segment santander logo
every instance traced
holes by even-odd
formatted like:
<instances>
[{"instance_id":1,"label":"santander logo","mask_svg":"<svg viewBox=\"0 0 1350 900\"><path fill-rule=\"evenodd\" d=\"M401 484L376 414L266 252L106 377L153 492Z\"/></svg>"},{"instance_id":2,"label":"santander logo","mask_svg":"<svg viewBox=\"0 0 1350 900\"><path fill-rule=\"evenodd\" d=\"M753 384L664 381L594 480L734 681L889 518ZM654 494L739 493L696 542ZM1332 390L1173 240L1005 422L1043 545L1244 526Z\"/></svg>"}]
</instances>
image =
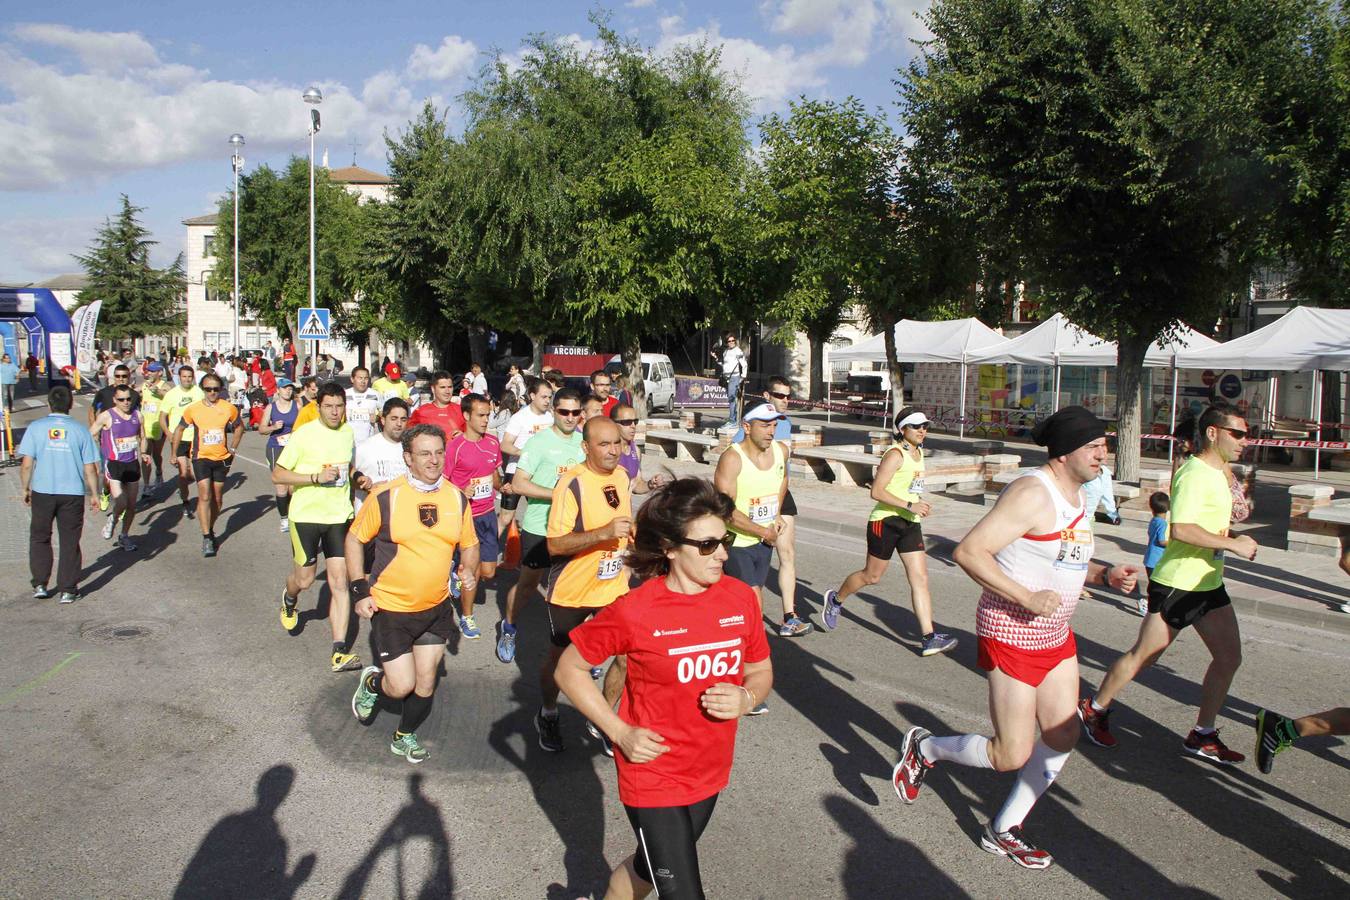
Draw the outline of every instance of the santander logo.
<instances>
[{"instance_id":1,"label":"santander logo","mask_svg":"<svg viewBox=\"0 0 1350 900\"><path fill-rule=\"evenodd\" d=\"M653 637L675 636L687 634L688 629L682 627L675 629L657 629L653 631Z\"/></svg>"}]
</instances>

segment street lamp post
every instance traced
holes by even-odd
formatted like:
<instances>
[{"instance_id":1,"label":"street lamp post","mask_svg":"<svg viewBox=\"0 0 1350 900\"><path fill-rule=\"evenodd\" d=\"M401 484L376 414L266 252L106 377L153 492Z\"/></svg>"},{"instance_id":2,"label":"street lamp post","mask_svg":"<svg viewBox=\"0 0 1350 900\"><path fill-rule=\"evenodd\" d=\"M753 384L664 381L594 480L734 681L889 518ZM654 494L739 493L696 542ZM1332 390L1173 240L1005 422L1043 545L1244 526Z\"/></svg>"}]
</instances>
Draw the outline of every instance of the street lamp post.
<instances>
[{"instance_id":1,"label":"street lamp post","mask_svg":"<svg viewBox=\"0 0 1350 900\"><path fill-rule=\"evenodd\" d=\"M320 128L320 116L317 106L323 102L322 92L316 87L311 86L303 94L304 102L313 106L310 111L311 125L309 132L310 143L309 166L309 306L315 308L315 286L316 282L315 267L315 202L314 179L314 139ZM317 371L317 363L315 363L311 371ZM315 357L317 357L317 340L315 346Z\"/></svg>"},{"instance_id":2,"label":"street lamp post","mask_svg":"<svg viewBox=\"0 0 1350 900\"><path fill-rule=\"evenodd\" d=\"M239 232L239 173L245 161L240 152L245 144L245 138L239 133L233 133L228 140L233 150L231 159L234 181L233 252L233 299L234 303L233 342L234 352L238 353L240 346L240 337L239 333L240 321L239 262L238 236Z\"/></svg>"}]
</instances>

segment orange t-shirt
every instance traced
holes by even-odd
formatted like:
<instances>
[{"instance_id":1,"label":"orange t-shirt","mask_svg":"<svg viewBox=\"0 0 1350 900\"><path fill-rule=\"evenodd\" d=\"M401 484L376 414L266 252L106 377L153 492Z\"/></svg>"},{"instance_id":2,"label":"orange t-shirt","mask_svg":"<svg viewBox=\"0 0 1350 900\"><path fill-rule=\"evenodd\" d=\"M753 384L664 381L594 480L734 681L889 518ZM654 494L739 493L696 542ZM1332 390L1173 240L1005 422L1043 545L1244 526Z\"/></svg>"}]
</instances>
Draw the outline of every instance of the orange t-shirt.
<instances>
[{"instance_id":1,"label":"orange t-shirt","mask_svg":"<svg viewBox=\"0 0 1350 900\"><path fill-rule=\"evenodd\" d=\"M212 404L204 399L191 405L182 413L181 422L195 428L191 448L191 458L222 461L228 459L230 455L226 440L230 428L239 418L238 410L231 402L219 400Z\"/></svg>"},{"instance_id":2,"label":"orange t-shirt","mask_svg":"<svg viewBox=\"0 0 1350 900\"><path fill-rule=\"evenodd\" d=\"M436 491L424 492L412 487L404 475L376 488L363 503L349 530L364 543L376 542L371 579L371 592L380 611L419 612L436 606L446 600L451 566L456 548L466 548L478 545L470 505L462 493L446 479Z\"/></svg>"},{"instance_id":3,"label":"orange t-shirt","mask_svg":"<svg viewBox=\"0 0 1350 900\"><path fill-rule=\"evenodd\" d=\"M547 527L547 537L561 537L572 533L597 529L622 516L631 517L630 479L621 466L607 476L592 471L584 462L568 469L554 487ZM570 557L554 557L547 600L554 605L577 608L597 608L606 606L629 590L629 573L624 561L625 539L603 542Z\"/></svg>"}]
</instances>

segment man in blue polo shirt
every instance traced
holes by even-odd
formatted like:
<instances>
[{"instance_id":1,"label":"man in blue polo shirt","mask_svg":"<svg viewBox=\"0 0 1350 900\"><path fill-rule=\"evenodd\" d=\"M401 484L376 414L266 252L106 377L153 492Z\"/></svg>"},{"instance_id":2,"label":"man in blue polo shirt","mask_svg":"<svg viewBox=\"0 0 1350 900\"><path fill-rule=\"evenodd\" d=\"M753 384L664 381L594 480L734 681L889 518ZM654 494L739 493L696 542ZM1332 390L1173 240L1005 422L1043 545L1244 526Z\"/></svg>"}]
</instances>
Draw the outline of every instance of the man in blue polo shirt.
<instances>
[{"instance_id":1,"label":"man in blue polo shirt","mask_svg":"<svg viewBox=\"0 0 1350 900\"><path fill-rule=\"evenodd\" d=\"M51 413L28 425L18 449L21 460L21 485L24 504L31 508L30 539L30 570L34 599L45 599L51 596L48 586L53 566L52 527L55 522L60 546L57 574L60 603L67 604L79 599L78 584L82 568L80 544L84 515L83 502L87 494L90 510L98 510L98 451L89 430L69 416L73 400L69 387L58 386L49 391L48 401Z\"/></svg>"}]
</instances>

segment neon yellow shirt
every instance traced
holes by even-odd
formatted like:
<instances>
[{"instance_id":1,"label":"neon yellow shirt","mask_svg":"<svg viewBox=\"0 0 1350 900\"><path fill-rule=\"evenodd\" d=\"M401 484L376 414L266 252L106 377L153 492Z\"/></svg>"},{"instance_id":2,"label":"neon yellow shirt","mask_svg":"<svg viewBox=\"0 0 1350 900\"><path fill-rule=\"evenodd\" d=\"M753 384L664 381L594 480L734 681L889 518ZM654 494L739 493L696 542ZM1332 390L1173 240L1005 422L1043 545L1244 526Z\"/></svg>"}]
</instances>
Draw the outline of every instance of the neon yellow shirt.
<instances>
[{"instance_id":1,"label":"neon yellow shirt","mask_svg":"<svg viewBox=\"0 0 1350 900\"><path fill-rule=\"evenodd\" d=\"M142 389L140 410L142 417L142 433L147 439L156 440L164 436L160 420L160 413L164 403L164 398L162 394L163 384L159 386L161 393L154 391L148 384Z\"/></svg>"},{"instance_id":2,"label":"neon yellow shirt","mask_svg":"<svg viewBox=\"0 0 1350 900\"><path fill-rule=\"evenodd\" d=\"M1227 535L1230 526L1233 498L1229 482L1224 470L1211 467L1198 456L1194 456L1179 468L1172 482L1170 522L1173 533L1153 573L1153 580L1168 587L1189 591L1203 591L1212 590L1222 585L1224 564L1222 551L1197 547L1179 540L1174 534L1177 524L1194 524L1214 534Z\"/></svg>"},{"instance_id":3,"label":"neon yellow shirt","mask_svg":"<svg viewBox=\"0 0 1350 900\"><path fill-rule=\"evenodd\" d=\"M919 460L914 459L906 444L892 448L886 452L899 452L902 457L902 464L892 476L885 488L888 492L904 501L912 503L919 501L924 490L923 477L926 467L920 450ZM879 501L869 515L869 521L876 521L894 516L898 516L911 521L918 521L918 516L909 510Z\"/></svg>"},{"instance_id":4,"label":"neon yellow shirt","mask_svg":"<svg viewBox=\"0 0 1350 900\"><path fill-rule=\"evenodd\" d=\"M786 476L786 455L779 441L772 441L772 462L768 470L761 470L751 461L739 442L731 444L728 452L737 452L741 457L741 470L737 477L735 506L754 523L762 527L772 526L780 514L780 490ZM748 547L760 543L761 539L757 535L738 530L733 525L731 529L736 535L733 547Z\"/></svg>"},{"instance_id":5,"label":"neon yellow shirt","mask_svg":"<svg viewBox=\"0 0 1350 900\"><path fill-rule=\"evenodd\" d=\"M199 386L194 384L191 388L185 389L180 386L176 386L167 392L161 403L161 411L167 410L168 425L171 431L177 427L186 408L199 401L203 400L205 396L204 392ZM194 437L195 429L189 426L183 430L180 440L190 442Z\"/></svg>"},{"instance_id":6,"label":"neon yellow shirt","mask_svg":"<svg viewBox=\"0 0 1350 900\"><path fill-rule=\"evenodd\" d=\"M350 426L344 423L334 430L319 422L312 422L293 431L288 442L277 459L277 465L301 475L319 474L327 464L338 468L339 476L333 483L320 485L306 484L293 487L289 515L291 522L318 524L339 524L352 519L353 509L349 480L355 445L354 434Z\"/></svg>"}]
</instances>

